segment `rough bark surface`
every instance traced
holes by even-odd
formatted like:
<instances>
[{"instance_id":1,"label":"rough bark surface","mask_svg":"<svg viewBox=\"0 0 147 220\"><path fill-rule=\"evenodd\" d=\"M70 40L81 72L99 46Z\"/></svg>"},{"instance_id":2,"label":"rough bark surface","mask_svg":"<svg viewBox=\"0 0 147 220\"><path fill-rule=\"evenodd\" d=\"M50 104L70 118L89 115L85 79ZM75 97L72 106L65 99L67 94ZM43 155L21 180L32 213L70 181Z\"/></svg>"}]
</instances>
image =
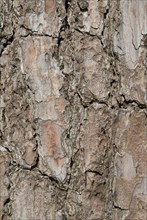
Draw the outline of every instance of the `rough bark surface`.
<instances>
[{"instance_id":1,"label":"rough bark surface","mask_svg":"<svg viewBox=\"0 0 147 220\"><path fill-rule=\"evenodd\" d=\"M18 0L0 0L0 7L0 137L0 219L5 220L129 220L147 220L147 69L147 0L30 0L26 1Z\"/></svg>"}]
</instances>

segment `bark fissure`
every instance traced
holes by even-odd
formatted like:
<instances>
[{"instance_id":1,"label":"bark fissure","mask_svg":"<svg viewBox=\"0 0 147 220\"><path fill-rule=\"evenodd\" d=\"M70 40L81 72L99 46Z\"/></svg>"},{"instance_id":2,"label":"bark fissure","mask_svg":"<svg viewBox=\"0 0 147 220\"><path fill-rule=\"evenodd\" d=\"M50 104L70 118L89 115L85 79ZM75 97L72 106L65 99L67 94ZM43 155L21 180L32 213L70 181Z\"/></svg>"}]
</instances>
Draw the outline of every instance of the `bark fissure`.
<instances>
[{"instance_id":1,"label":"bark fissure","mask_svg":"<svg viewBox=\"0 0 147 220\"><path fill-rule=\"evenodd\" d=\"M90 220L99 219L103 220L140 219L146 219L146 163L147 103L146 38L147 32L145 24L146 15L146 2L137 0L132 1L116 0L87 1L81 0L64 0L60 1L50 0L35 0L24 3L20 0L7 1L3 0L0 4L0 37L1 41L0 52L0 134L0 184L2 191L0 195L0 219L17 220L38 220L47 219Z\"/></svg>"}]
</instances>

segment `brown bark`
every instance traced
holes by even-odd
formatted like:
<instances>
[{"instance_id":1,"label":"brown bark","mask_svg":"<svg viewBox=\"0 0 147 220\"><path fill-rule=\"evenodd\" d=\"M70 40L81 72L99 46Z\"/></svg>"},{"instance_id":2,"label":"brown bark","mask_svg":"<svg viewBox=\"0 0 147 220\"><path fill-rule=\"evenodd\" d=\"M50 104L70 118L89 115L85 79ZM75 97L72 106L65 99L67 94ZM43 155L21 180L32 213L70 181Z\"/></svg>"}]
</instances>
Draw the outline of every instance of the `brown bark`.
<instances>
[{"instance_id":1,"label":"brown bark","mask_svg":"<svg viewBox=\"0 0 147 220\"><path fill-rule=\"evenodd\" d=\"M7 220L99 220L145 220L147 216L147 75L146 47L147 29L146 23L147 5L146 0L63 0L34 0L30 1L14 0L1 0L0 5L0 62L1 76L0 83L1 87L0 114L0 208L0 219Z\"/></svg>"}]
</instances>

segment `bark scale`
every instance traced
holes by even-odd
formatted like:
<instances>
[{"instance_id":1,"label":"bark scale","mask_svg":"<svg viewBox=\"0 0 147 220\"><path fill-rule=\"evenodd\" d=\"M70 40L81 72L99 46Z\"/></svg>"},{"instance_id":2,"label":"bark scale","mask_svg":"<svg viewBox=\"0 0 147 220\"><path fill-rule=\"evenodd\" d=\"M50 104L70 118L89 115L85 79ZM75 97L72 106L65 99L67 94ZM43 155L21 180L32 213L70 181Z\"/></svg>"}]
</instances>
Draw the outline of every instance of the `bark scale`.
<instances>
[{"instance_id":1,"label":"bark scale","mask_svg":"<svg viewBox=\"0 0 147 220\"><path fill-rule=\"evenodd\" d=\"M84 220L145 220L147 216L147 69L146 53L147 45L147 0L59 0L34 0L25 2L21 0L1 0L0 5L0 75L0 102L0 219L7 220Z\"/></svg>"}]
</instances>

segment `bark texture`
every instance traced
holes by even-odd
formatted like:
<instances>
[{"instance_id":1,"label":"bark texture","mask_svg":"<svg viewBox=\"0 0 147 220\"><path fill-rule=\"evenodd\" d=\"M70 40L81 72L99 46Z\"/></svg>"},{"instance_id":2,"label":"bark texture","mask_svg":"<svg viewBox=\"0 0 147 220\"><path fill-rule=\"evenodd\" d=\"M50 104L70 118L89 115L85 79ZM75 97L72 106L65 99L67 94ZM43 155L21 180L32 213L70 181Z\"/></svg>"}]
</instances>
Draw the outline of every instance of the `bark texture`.
<instances>
[{"instance_id":1,"label":"bark texture","mask_svg":"<svg viewBox=\"0 0 147 220\"><path fill-rule=\"evenodd\" d=\"M30 0L26 1L18 0L0 0L0 7L0 78L0 191L0 219L7 220L147 220L147 215L147 0Z\"/></svg>"}]
</instances>

